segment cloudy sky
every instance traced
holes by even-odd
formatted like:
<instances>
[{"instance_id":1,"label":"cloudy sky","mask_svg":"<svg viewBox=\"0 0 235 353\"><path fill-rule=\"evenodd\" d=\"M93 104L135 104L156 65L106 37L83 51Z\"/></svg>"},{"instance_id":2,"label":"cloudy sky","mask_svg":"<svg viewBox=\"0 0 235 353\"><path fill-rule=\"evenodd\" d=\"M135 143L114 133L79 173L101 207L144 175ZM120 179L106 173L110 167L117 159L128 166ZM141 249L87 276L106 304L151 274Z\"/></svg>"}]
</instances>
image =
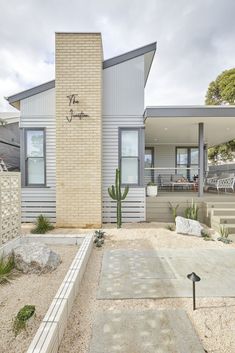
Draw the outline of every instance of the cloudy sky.
<instances>
[{"instance_id":1,"label":"cloudy sky","mask_svg":"<svg viewBox=\"0 0 235 353\"><path fill-rule=\"evenodd\" d=\"M101 0L0 0L0 14L1 18L0 35L0 111L6 111L11 109L3 97L10 95L50 80L54 78L54 31L97 31L102 32L103 39L104 57L108 58L144 45L157 40L158 47L146 90L146 105L203 104L206 90L210 81L214 79L222 70L235 67L235 0Z\"/></svg>"}]
</instances>

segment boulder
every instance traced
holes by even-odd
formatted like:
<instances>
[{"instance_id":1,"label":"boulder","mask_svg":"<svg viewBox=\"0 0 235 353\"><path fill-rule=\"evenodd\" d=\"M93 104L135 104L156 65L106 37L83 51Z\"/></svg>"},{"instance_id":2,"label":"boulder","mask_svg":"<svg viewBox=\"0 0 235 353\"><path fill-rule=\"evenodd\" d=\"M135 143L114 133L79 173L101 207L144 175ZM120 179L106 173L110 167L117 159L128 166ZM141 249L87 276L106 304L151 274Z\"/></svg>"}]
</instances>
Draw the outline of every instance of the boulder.
<instances>
[{"instance_id":1,"label":"boulder","mask_svg":"<svg viewBox=\"0 0 235 353\"><path fill-rule=\"evenodd\" d=\"M201 233L203 229L203 228L199 222L195 220L188 219L183 217L177 216L175 222L176 220L176 232L181 234L188 235L200 236L202 235Z\"/></svg>"},{"instance_id":2,"label":"boulder","mask_svg":"<svg viewBox=\"0 0 235 353\"><path fill-rule=\"evenodd\" d=\"M61 262L60 256L44 244L40 243L27 243L29 244L24 244L17 247L13 250L14 257L15 263L16 268L24 273L45 273L50 272L56 269Z\"/></svg>"}]
</instances>

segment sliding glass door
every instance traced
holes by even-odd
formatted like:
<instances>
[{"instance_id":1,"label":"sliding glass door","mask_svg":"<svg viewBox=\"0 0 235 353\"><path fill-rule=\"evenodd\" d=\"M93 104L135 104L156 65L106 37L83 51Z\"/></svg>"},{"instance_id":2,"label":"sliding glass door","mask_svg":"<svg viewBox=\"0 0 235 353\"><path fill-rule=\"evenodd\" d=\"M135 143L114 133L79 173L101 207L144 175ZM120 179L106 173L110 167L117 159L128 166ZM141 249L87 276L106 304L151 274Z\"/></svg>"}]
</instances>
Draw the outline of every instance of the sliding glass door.
<instances>
[{"instance_id":1,"label":"sliding glass door","mask_svg":"<svg viewBox=\"0 0 235 353\"><path fill-rule=\"evenodd\" d=\"M176 162L177 174L181 174L182 175L190 181L193 181L194 177L198 175L198 148L196 147L177 147L176 150Z\"/></svg>"}]
</instances>

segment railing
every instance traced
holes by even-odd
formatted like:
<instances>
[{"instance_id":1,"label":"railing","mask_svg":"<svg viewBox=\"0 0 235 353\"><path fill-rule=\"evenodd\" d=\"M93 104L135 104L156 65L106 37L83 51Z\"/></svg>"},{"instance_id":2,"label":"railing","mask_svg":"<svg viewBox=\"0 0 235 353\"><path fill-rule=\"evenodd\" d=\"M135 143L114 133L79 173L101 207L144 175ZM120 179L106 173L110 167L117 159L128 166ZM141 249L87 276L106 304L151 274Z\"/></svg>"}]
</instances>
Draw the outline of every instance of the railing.
<instances>
[{"instance_id":1,"label":"railing","mask_svg":"<svg viewBox=\"0 0 235 353\"><path fill-rule=\"evenodd\" d=\"M16 172L0 172L0 245L1 245L16 237L20 235L21 221L21 215L20 208L21 210L20 202L21 198L20 195L21 191L20 182L20 173Z\"/></svg>"},{"instance_id":2,"label":"railing","mask_svg":"<svg viewBox=\"0 0 235 353\"><path fill-rule=\"evenodd\" d=\"M151 182L156 184L160 190L173 191L178 191L182 190L183 191L190 190L197 191L198 181L199 167L184 168L186 167L159 167L151 168L145 168L145 173L144 177L145 187Z\"/></svg>"}]
</instances>

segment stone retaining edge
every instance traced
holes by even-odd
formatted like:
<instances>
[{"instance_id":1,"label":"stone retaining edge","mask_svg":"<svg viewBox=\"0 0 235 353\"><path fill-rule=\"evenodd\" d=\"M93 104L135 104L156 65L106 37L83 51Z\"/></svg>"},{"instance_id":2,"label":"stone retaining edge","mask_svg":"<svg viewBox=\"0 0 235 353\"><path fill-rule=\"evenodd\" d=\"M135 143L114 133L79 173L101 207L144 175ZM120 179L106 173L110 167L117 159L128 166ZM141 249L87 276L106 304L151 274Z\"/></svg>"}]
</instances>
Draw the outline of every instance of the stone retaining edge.
<instances>
[{"instance_id":1,"label":"stone retaining edge","mask_svg":"<svg viewBox=\"0 0 235 353\"><path fill-rule=\"evenodd\" d=\"M86 235L63 281L50 305L50 306L43 320L30 345L26 353L57 353L61 341L63 336L74 301L78 293L79 287L91 253L93 245L93 235Z\"/></svg>"}]
</instances>

